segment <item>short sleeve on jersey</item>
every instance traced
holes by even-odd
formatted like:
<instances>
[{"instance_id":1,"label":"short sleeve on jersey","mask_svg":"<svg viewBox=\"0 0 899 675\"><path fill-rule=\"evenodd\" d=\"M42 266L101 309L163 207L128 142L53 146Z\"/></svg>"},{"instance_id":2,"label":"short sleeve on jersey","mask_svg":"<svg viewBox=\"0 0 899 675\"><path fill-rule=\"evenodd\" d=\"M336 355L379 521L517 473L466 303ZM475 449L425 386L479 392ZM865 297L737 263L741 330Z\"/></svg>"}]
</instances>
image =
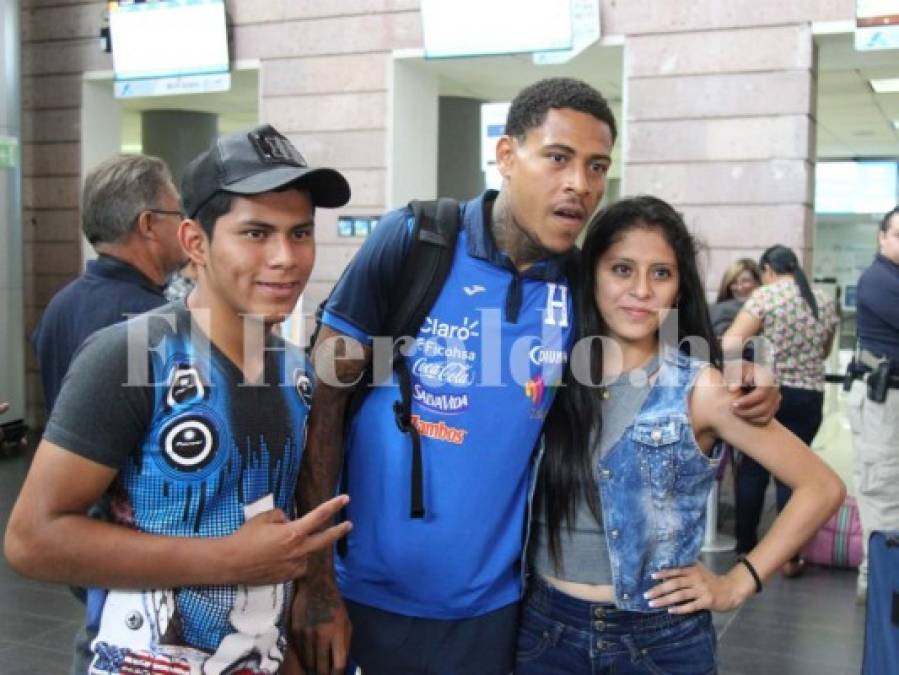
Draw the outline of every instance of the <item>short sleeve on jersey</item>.
<instances>
[{"instance_id":1,"label":"short sleeve on jersey","mask_svg":"<svg viewBox=\"0 0 899 675\"><path fill-rule=\"evenodd\" d=\"M99 331L91 336L76 355L65 378L44 433L45 439L71 452L113 468L120 468L132 451L139 446L150 424L153 410L153 395L149 386L128 385L128 335L126 322Z\"/></svg>"},{"instance_id":2,"label":"short sleeve on jersey","mask_svg":"<svg viewBox=\"0 0 899 675\"><path fill-rule=\"evenodd\" d=\"M387 316L391 295L400 279L411 238L412 215L408 207L390 212L381 219L375 230L355 256L338 282L326 304L322 320L324 324L335 330L365 342L370 342L372 337L379 335Z\"/></svg>"}]
</instances>

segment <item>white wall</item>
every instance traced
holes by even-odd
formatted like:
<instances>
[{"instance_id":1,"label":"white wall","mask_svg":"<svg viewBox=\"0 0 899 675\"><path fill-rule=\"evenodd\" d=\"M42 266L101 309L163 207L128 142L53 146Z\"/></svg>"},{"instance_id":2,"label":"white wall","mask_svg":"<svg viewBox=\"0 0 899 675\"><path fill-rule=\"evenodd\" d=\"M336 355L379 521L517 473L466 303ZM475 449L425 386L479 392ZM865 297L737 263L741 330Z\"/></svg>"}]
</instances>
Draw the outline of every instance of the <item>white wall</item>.
<instances>
[{"instance_id":1,"label":"white wall","mask_svg":"<svg viewBox=\"0 0 899 675\"><path fill-rule=\"evenodd\" d=\"M871 263L877 249L877 234L879 223L869 217L863 216L847 216L843 218L835 218L819 219L815 228L814 262L814 276L818 278L835 276L845 296L845 286L856 284L860 275Z\"/></svg>"},{"instance_id":2,"label":"white wall","mask_svg":"<svg viewBox=\"0 0 899 675\"><path fill-rule=\"evenodd\" d=\"M392 120L389 130L387 172L387 210L401 206L413 199L433 199L437 197L438 129L439 89L438 78L413 62L396 57L393 61L391 77L388 116Z\"/></svg>"},{"instance_id":3,"label":"white wall","mask_svg":"<svg viewBox=\"0 0 899 675\"><path fill-rule=\"evenodd\" d=\"M104 73L97 76L87 76L82 83L81 134L81 171L82 181L89 171L103 160L122 151L122 118L120 102L115 97L110 73ZM82 236L82 259L83 263L96 257L96 253L86 239Z\"/></svg>"}]
</instances>

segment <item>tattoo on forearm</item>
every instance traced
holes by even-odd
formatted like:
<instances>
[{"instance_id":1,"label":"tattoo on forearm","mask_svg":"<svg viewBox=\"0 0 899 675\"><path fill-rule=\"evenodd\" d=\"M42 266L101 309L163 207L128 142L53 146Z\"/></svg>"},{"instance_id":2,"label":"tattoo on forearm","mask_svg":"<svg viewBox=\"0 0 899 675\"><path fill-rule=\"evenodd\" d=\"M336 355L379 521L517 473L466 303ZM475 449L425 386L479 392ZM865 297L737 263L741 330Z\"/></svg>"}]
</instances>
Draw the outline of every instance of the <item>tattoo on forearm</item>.
<instances>
[{"instance_id":1,"label":"tattoo on forearm","mask_svg":"<svg viewBox=\"0 0 899 675\"><path fill-rule=\"evenodd\" d=\"M305 621L307 626L329 623L333 620L333 612L340 607L340 600L330 594L324 595L310 594L307 603Z\"/></svg>"},{"instance_id":2,"label":"tattoo on forearm","mask_svg":"<svg viewBox=\"0 0 899 675\"><path fill-rule=\"evenodd\" d=\"M332 386L320 382L316 388L310 415L307 442L299 477L297 501L300 514L305 513L324 501L333 496L343 459L343 435L346 409L352 389ZM364 370L371 353L364 349L365 359L337 359L334 348L334 340L327 341L336 335L334 331L323 329L316 347L315 361L324 360L334 364L336 375L341 382L354 382Z\"/></svg>"}]
</instances>

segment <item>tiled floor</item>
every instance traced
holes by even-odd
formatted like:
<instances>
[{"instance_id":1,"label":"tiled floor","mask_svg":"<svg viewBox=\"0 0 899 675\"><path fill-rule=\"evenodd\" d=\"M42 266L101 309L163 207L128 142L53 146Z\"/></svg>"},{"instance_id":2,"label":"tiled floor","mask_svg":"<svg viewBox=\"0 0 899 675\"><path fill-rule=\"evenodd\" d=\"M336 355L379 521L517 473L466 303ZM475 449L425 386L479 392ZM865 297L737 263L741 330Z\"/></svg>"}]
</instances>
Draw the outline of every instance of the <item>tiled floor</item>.
<instances>
[{"instance_id":1,"label":"tiled floor","mask_svg":"<svg viewBox=\"0 0 899 675\"><path fill-rule=\"evenodd\" d=\"M733 613L714 615L719 641L719 662L722 675L856 675L860 674L864 635L864 608L855 604L855 572L808 566L804 575L796 579L786 579L776 576L768 581L763 591ZM729 567L733 562L733 555L718 554L710 564L713 568Z\"/></svg>"},{"instance_id":2,"label":"tiled floor","mask_svg":"<svg viewBox=\"0 0 899 675\"><path fill-rule=\"evenodd\" d=\"M63 675L68 673L73 638L79 627L84 608L65 587L31 581L19 576L8 568L4 559L0 565L0 675ZM26 462L22 457L0 459L0 521L5 532L6 522L26 469Z\"/></svg>"},{"instance_id":3,"label":"tiled floor","mask_svg":"<svg viewBox=\"0 0 899 675\"><path fill-rule=\"evenodd\" d=\"M767 583L764 591L734 613L716 615L721 675L857 675L860 671L864 626L864 610L854 604L855 573L811 567L802 577L790 581L775 577ZM66 588L26 580L12 573L3 561L0 565L0 675L63 675L68 672L71 644L82 614L82 607ZM21 458L0 460L0 522L5 530L6 520L25 471L25 461ZM717 554L707 562L715 569L726 569L734 562L731 554Z\"/></svg>"}]
</instances>

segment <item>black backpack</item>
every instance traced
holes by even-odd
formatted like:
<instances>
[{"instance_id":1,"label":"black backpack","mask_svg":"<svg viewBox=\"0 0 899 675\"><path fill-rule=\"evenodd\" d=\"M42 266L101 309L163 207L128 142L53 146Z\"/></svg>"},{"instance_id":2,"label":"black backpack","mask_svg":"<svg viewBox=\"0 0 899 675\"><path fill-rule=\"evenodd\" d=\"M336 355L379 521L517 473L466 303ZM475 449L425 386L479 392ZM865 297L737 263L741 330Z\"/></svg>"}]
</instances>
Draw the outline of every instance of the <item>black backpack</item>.
<instances>
[{"instance_id":1,"label":"black backpack","mask_svg":"<svg viewBox=\"0 0 899 675\"><path fill-rule=\"evenodd\" d=\"M412 237L400 280L391 294L388 314L382 332L393 339L395 346L391 358L390 370L397 375L401 397L393 406L396 424L401 431L409 435L412 443L411 492L410 516L419 520L425 516L423 492L423 466L420 434L411 421L411 376L398 339L407 336L414 339L442 289L451 269L460 225L458 200L443 197L438 200L424 201L413 200L409 203L414 219ZM347 423L360 407L371 385L375 368L371 362L351 398L346 418ZM312 346L317 339L328 296L319 306L316 313L316 325L311 341ZM346 466L341 481L341 492L346 492ZM345 539L338 543L338 550L345 553Z\"/></svg>"}]
</instances>

